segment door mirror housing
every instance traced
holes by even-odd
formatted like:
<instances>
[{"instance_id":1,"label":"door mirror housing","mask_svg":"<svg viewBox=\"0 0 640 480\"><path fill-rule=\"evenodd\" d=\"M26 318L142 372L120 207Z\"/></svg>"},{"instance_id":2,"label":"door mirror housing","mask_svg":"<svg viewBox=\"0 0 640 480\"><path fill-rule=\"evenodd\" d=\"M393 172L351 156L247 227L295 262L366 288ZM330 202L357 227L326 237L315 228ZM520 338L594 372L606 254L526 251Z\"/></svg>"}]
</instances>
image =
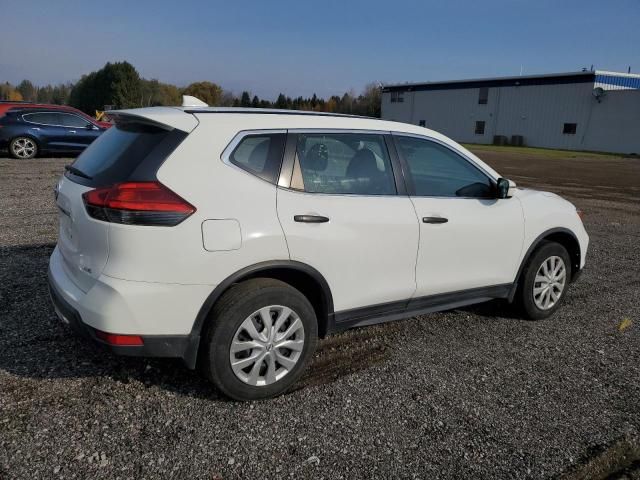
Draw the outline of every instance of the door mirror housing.
<instances>
[{"instance_id":1,"label":"door mirror housing","mask_svg":"<svg viewBox=\"0 0 640 480\"><path fill-rule=\"evenodd\" d=\"M497 198L502 199L510 198L513 196L516 185L513 181L501 177L497 181Z\"/></svg>"}]
</instances>

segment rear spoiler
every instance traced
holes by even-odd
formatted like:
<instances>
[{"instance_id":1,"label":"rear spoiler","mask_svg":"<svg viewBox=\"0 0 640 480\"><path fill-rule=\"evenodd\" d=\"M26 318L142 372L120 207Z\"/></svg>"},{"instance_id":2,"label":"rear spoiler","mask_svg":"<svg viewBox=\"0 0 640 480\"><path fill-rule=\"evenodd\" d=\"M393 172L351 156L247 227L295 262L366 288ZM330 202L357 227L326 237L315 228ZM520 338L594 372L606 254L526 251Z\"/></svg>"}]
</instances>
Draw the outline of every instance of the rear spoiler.
<instances>
[{"instance_id":1,"label":"rear spoiler","mask_svg":"<svg viewBox=\"0 0 640 480\"><path fill-rule=\"evenodd\" d=\"M193 114L187 113L178 108L168 107L150 107L146 108L108 111L108 115L117 123L138 123L155 126L167 130L177 129L189 133L195 129L199 122Z\"/></svg>"}]
</instances>

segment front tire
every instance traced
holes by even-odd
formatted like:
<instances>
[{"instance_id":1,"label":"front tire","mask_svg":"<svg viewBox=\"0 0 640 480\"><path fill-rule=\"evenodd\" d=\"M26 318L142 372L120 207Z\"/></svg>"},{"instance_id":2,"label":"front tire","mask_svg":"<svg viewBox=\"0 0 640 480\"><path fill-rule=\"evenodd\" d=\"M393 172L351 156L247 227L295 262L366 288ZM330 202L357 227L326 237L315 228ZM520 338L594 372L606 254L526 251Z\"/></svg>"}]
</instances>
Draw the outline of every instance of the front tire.
<instances>
[{"instance_id":1,"label":"front tire","mask_svg":"<svg viewBox=\"0 0 640 480\"><path fill-rule=\"evenodd\" d=\"M201 372L224 394L236 400L246 401L270 398L284 393L298 380L315 349L317 341L317 321L313 307L304 295L286 283L273 279L251 279L234 286L223 295L211 311L207 330L204 336L200 361Z\"/></svg>"},{"instance_id":2,"label":"front tire","mask_svg":"<svg viewBox=\"0 0 640 480\"><path fill-rule=\"evenodd\" d=\"M35 140L29 137L17 137L12 139L9 146L9 153L13 158L22 160L35 158L38 152L38 146Z\"/></svg>"},{"instance_id":3,"label":"front tire","mask_svg":"<svg viewBox=\"0 0 640 480\"><path fill-rule=\"evenodd\" d=\"M534 252L524 268L516 296L517 301L525 318L532 320L539 320L551 316L559 307L566 296L572 274L570 258L566 249L558 243L545 241Z\"/></svg>"}]
</instances>

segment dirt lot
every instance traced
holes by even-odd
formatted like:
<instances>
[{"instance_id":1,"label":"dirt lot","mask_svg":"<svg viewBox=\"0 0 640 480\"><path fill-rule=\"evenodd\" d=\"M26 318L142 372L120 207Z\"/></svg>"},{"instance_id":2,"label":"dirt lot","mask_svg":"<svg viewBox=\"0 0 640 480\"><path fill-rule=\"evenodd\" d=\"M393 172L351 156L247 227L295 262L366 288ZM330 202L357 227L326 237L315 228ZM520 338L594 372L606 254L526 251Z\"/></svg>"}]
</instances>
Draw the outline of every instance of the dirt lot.
<instances>
[{"instance_id":1,"label":"dirt lot","mask_svg":"<svg viewBox=\"0 0 640 480\"><path fill-rule=\"evenodd\" d=\"M536 323L516 319L498 302L348 332L322 341L309 373L294 392L271 401L242 404L226 401L207 383L175 361L116 358L97 351L74 338L55 318L46 291L46 263L56 240L56 218L52 189L67 160L50 159L22 162L0 159L0 446L0 478L328 478L640 478L640 159L480 148L478 154L517 184L551 190L566 196L586 212L585 222L591 238L587 270L553 319ZM625 318L632 325L619 329Z\"/></svg>"}]
</instances>

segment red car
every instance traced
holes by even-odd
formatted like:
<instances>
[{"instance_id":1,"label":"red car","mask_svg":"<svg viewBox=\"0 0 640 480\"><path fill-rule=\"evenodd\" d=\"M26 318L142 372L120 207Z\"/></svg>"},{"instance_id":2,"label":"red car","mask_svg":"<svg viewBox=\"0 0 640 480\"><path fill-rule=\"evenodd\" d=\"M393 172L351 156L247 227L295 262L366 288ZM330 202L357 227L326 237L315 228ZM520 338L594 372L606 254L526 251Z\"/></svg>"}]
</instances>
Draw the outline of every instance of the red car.
<instances>
[{"instance_id":1,"label":"red car","mask_svg":"<svg viewBox=\"0 0 640 480\"><path fill-rule=\"evenodd\" d=\"M87 120L89 122L99 127L105 128L109 128L113 125L108 122L98 121L94 118L75 108L66 105L42 104L27 102L2 101L0 104L0 118L9 110L16 108L22 109L29 108L35 108L53 110L59 110L76 114Z\"/></svg>"}]
</instances>

